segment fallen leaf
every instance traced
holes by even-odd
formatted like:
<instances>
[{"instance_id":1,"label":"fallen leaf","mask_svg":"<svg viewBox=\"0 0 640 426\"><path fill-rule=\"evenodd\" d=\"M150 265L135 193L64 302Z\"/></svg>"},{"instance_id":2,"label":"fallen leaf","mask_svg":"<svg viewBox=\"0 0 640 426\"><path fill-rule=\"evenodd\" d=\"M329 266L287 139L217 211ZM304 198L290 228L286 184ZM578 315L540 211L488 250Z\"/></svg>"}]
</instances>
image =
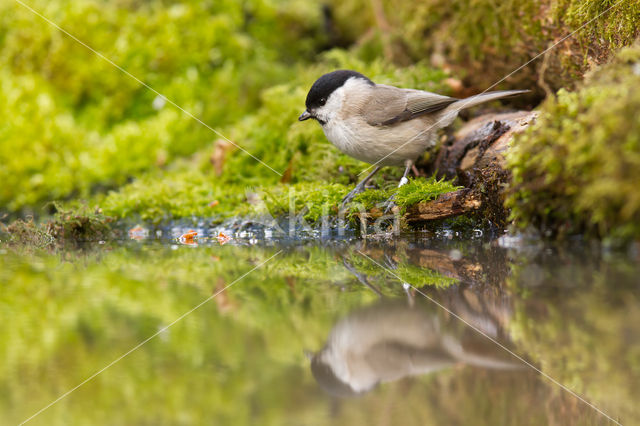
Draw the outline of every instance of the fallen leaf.
<instances>
[{"instance_id":1,"label":"fallen leaf","mask_svg":"<svg viewBox=\"0 0 640 426\"><path fill-rule=\"evenodd\" d=\"M178 239L180 243L188 245L197 245L196 241L194 239L198 234L195 230L190 230L186 233L181 235Z\"/></svg>"},{"instance_id":2,"label":"fallen leaf","mask_svg":"<svg viewBox=\"0 0 640 426\"><path fill-rule=\"evenodd\" d=\"M221 246L229 242L232 238L222 232L221 231L217 237L217 239Z\"/></svg>"}]
</instances>

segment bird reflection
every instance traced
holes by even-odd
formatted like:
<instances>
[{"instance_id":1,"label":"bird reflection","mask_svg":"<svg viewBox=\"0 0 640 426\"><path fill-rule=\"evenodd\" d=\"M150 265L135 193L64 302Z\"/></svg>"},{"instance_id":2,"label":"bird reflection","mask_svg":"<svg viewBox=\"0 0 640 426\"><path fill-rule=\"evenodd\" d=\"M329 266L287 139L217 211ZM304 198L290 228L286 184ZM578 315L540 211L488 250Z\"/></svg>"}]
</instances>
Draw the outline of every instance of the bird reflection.
<instances>
[{"instance_id":1,"label":"bird reflection","mask_svg":"<svg viewBox=\"0 0 640 426\"><path fill-rule=\"evenodd\" d=\"M396 381L402 378L433 373L457 365L466 365L480 368L499 369L518 369L522 365L494 343L436 306L418 303L410 304L406 300L396 301L382 300L376 304L353 312L335 324L329 335L325 346L311 357L311 370L318 384L331 395L340 397L355 396L368 392L380 383ZM490 319L482 318L481 330L485 325L493 326Z\"/></svg>"}]
</instances>

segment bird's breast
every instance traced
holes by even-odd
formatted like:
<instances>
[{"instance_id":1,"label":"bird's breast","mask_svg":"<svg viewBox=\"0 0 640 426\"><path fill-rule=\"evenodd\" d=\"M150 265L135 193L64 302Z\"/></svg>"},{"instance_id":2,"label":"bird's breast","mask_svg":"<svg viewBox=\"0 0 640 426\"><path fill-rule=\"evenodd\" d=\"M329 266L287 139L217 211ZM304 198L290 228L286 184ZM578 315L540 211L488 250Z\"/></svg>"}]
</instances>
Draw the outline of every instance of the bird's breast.
<instances>
[{"instance_id":1,"label":"bird's breast","mask_svg":"<svg viewBox=\"0 0 640 426\"><path fill-rule=\"evenodd\" d=\"M363 120L356 117L342 120L333 120L323 126L323 130L328 140L344 153L359 160L372 164L378 164L388 166L402 166L406 160L414 160L422 154L435 142L435 132L427 128L418 119L391 126L371 126Z\"/></svg>"}]
</instances>

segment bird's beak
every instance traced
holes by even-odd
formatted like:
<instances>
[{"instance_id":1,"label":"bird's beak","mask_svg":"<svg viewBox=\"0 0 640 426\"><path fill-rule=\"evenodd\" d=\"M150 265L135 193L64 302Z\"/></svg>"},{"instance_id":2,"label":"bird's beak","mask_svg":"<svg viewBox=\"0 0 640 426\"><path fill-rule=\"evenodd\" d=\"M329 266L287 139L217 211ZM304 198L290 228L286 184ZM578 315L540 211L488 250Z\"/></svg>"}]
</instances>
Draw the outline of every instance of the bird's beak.
<instances>
[{"instance_id":1,"label":"bird's beak","mask_svg":"<svg viewBox=\"0 0 640 426\"><path fill-rule=\"evenodd\" d=\"M308 111L309 110L305 110L298 118L299 121L304 121L313 117Z\"/></svg>"}]
</instances>

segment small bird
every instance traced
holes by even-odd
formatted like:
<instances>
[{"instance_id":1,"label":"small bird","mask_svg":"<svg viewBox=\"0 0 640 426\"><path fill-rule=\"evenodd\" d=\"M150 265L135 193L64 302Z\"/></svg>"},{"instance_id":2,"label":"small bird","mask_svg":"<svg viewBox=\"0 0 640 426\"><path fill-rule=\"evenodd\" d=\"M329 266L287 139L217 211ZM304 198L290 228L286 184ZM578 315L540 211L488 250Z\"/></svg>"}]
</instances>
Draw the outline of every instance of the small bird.
<instances>
[{"instance_id":1,"label":"small bird","mask_svg":"<svg viewBox=\"0 0 640 426\"><path fill-rule=\"evenodd\" d=\"M319 122L328 140L344 153L359 160L372 164L374 168L342 201L343 206L365 189L366 183L384 166L404 166L405 170L398 187L408 183L407 175L416 160L429 148L435 145L438 131L450 125L461 110L486 102L527 92L527 90L514 90L489 92L463 99L459 99L419 90L399 88L376 83L360 73L352 70L338 70L326 74L317 79L309 91L306 100L306 110L299 116L298 121L314 119Z\"/></svg>"},{"instance_id":2,"label":"small bird","mask_svg":"<svg viewBox=\"0 0 640 426\"><path fill-rule=\"evenodd\" d=\"M381 383L394 381L407 377L435 373L456 365L467 365L479 368L499 370L521 370L524 364L514 360L496 344L453 318L443 316L434 306L421 304L411 307L400 301L384 300L376 304L354 311L334 325L323 348L315 353L309 355L311 372L318 383L327 393L340 397L356 396L370 391ZM473 320L477 328L491 333L491 328L496 326L491 319L478 314Z\"/></svg>"}]
</instances>

